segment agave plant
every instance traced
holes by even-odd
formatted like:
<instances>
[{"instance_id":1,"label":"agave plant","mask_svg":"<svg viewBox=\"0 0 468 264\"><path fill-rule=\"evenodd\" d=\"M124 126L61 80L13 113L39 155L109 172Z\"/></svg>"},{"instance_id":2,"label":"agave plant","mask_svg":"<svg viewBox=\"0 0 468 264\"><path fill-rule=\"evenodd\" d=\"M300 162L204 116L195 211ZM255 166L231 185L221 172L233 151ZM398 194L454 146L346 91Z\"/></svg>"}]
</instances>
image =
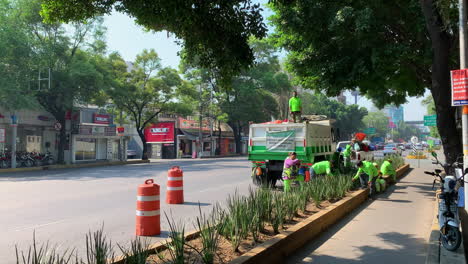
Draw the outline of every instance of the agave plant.
<instances>
[{"instance_id":1,"label":"agave plant","mask_svg":"<svg viewBox=\"0 0 468 264\"><path fill-rule=\"evenodd\" d=\"M202 213L200 204L199 207L199 215L196 219L196 227L200 233L200 236L202 244L202 250L198 252L204 264L213 264L220 239L220 235L222 227L222 223L217 222L222 216L218 215L221 211L218 205L214 207L209 217Z\"/></svg>"},{"instance_id":2,"label":"agave plant","mask_svg":"<svg viewBox=\"0 0 468 264\"><path fill-rule=\"evenodd\" d=\"M48 242L47 243L38 245L36 241L35 232L33 232L33 243L26 252L22 251L19 251L17 246L15 246L16 258L16 263L19 264L78 264L82 262L78 260L78 257L73 255L74 251L65 250L64 252L60 252L55 248L51 248Z\"/></svg>"},{"instance_id":3,"label":"agave plant","mask_svg":"<svg viewBox=\"0 0 468 264\"><path fill-rule=\"evenodd\" d=\"M138 237L131 241L130 246L129 248L126 248L118 244L117 244L122 253L125 258L124 264L144 264L148 263L146 261L150 254L149 251L149 244L148 240L145 239L143 240Z\"/></svg>"},{"instance_id":4,"label":"agave plant","mask_svg":"<svg viewBox=\"0 0 468 264\"><path fill-rule=\"evenodd\" d=\"M165 212L165 216L168 222L169 226L169 236L170 240L167 243L168 247L168 251L172 259L172 263L177 264L183 264L185 260L185 225L181 222L176 222L171 215L170 219Z\"/></svg>"},{"instance_id":5,"label":"agave plant","mask_svg":"<svg viewBox=\"0 0 468 264\"><path fill-rule=\"evenodd\" d=\"M107 264L108 259L113 259L115 255L112 247L112 243L104 234L104 225L100 229L94 232L89 231L86 237L86 254L87 264Z\"/></svg>"}]
</instances>

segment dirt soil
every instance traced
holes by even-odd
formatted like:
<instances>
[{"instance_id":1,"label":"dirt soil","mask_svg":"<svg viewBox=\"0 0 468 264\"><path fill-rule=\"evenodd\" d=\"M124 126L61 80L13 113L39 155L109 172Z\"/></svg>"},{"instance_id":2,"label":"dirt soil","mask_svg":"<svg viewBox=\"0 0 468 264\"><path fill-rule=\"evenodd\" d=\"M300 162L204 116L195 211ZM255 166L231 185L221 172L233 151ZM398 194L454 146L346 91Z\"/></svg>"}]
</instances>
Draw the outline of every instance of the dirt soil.
<instances>
[{"instance_id":1,"label":"dirt soil","mask_svg":"<svg viewBox=\"0 0 468 264\"><path fill-rule=\"evenodd\" d=\"M253 238L249 235L247 239L243 240L240 246L238 252L234 252L234 251L229 240L220 235L220 239L214 262L215 264L227 263L247 252L262 243L272 238L277 234L275 234L271 225L266 225L259 235L259 241L255 242ZM281 231L283 231L300 222L321 210L326 208L339 200L334 201L322 201L318 207L313 203L308 204L305 212L301 212L291 221L287 221ZM185 251L186 257L185 263L196 264L202 264L203 262L200 256L197 252L200 252L202 248L202 243L200 237L187 242ZM168 251L166 250L158 254L154 254L149 257L147 263L156 264L171 263L171 257ZM352 192L348 192L346 196L349 196Z\"/></svg>"}]
</instances>

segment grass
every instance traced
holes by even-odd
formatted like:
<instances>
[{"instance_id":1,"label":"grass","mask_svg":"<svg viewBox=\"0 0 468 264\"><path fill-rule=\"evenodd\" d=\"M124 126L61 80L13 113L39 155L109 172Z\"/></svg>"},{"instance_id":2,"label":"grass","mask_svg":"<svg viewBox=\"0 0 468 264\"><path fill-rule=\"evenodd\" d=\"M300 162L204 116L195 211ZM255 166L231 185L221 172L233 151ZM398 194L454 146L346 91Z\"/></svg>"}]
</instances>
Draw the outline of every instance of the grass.
<instances>
[{"instance_id":1,"label":"grass","mask_svg":"<svg viewBox=\"0 0 468 264\"><path fill-rule=\"evenodd\" d=\"M167 243L168 247L168 251L172 259L172 263L177 264L184 264L185 258L185 227L184 223L180 222L176 222L171 215L170 220L167 214L165 214L166 219L169 224L169 236L170 240Z\"/></svg>"},{"instance_id":2,"label":"grass","mask_svg":"<svg viewBox=\"0 0 468 264\"><path fill-rule=\"evenodd\" d=\"M200 237L202 242L202 249L198 252L204 264L213 264L220 239L220 231L222 227L216 220L220 218L216 214L220 212L218 205L215 206L210 216L207 216L201 212L201 207L199 204L199 215L196 219L196 227L200 233Z\"/></svg>"},{"instance_id":3,"label":"grass","mask_svg":"<svg viewBox=\"0 0 468 264\"><path fill-rule=\"evenodd\" d=\"M131 241L130 246L129 248L126 248L118 244L119 249L120 249L122 254L125 258L124 264L144 264L148 263L146 261L150 254L148 250L149 248L149 242L145 239L141 239L138 237Z\"/></svg>"}]
</instances>

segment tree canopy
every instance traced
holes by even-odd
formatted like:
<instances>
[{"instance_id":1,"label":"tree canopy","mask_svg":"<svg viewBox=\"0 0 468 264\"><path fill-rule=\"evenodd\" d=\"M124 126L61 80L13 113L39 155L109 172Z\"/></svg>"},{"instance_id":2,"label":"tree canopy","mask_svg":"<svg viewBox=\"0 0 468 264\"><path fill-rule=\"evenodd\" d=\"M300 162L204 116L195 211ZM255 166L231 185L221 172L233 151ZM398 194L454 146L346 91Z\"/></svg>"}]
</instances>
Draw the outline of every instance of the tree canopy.
<instances>
[{"instance_id":1,"label":"tree canopy","mask_svg":"<svg viewBox=\"0 0 468 264\"><path fill-rule=\"evenodd\" d=\"M67 22L74 21L81 21L105 14L109 14L114 10L128 15L134 18L137 23L149 30L156 31L165 30L173 34L179 39L178 43L184 47L186 60L193 61L198 58L202 66L215 70L219 80L226 80L225 85L231 77L239 73L254 61L254 55L248 44L248 40L251 35L262 39L266 34L266 28L261 15L261 9L259 4L255 4L250 0L217 0L213 1L179 0L170 1L154 0L134 0L130 1L116 0L109 1L87 0L70 1L66 0L44 0L41 13L48 22L63 21Z\"/></svg>"}]
</instances>

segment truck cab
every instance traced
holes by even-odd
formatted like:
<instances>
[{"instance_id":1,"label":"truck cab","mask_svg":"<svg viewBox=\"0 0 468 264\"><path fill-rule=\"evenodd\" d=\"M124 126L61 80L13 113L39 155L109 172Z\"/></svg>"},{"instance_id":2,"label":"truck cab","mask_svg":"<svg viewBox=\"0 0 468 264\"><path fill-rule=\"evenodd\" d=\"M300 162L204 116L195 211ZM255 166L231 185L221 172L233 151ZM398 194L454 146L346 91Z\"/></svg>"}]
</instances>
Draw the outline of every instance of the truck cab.
<instances>
[{"instance_id":1,"label":"truck cab","mask_svg":"<svg viewBox=\"0 0 468 264\"><path fill-rule=\"evenodd\" d=\"M322 120L318 121L307 121L303 123L281 122L271 122L260 124L251 124L249 128L249 137L248 158L252 163L252 179L255 185L259 185L266 184L271 186L275 185L277 180L281 179L285 159L287 158L289 152L295 151L298 159L301 161L301 166L307 169L314 163L320 161L330 159L335 151L334 140L334 133L330 120Z\"/></svg>"}]
</instances>

